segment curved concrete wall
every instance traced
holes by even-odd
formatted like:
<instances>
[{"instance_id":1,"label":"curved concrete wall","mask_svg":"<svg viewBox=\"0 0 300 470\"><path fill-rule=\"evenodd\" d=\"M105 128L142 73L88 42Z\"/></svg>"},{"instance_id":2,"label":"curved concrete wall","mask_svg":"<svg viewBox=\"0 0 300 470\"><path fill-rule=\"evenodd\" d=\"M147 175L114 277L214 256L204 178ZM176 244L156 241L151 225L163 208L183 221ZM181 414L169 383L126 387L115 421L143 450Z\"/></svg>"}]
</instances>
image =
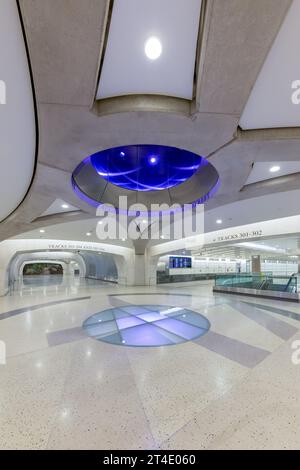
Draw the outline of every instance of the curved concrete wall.
<instances>
[{"instance_id":1,"label":"curved concrete wall","mask_svg":"<svg viewBox=\"0 0 300 470\"><path fill-rule=\"evenodd\" d=\"M86 277L110 281L118 282L118 272L116 264L113 255L105 253L103 254L97 254L85 252L86 253L82 253L82 257L84 260L86 267Z\"/></svg>"}]
</instances>

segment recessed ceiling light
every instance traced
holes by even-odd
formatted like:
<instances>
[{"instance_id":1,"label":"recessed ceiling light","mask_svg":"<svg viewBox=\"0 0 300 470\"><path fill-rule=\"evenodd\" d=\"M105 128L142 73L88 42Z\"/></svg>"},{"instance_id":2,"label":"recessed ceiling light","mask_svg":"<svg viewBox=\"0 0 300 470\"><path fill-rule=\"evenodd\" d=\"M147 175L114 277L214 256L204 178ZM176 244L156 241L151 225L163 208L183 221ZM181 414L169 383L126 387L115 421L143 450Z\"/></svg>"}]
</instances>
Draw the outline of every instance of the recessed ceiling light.
<instances>
[{"instance_id":1,"label":"recessed ceiling light","mask_svg":"<svg viewBox=\"0 0 300 470\"><path fill-rule=\"evenodd\" d=\"M39 232L41 233L45 233L45 230L44 229L40 229Z\"/></svg>"},{"instance_id":2,"label":"recessed ceiling light","mask_svg":"<svg viewBox=\"0 0 300 470\"><path fill-rule=\"evenodd\" d=\"M122 238L123 243L125 241L127 240L124 238Z\"/></svg>"},{"instance_id":3,"label":"recessed ceiling light","mask_svg":"<svg viewBox=\"0 0 300 470\"><path fill-rule=\"evenodd\" d=\"M278 172L280 170L280 166L276 165L271 167L270 167L269 171L273 173Z\"/></svg>"},{"instance_id":4,"label":"recessed ceiling light","mask_svg":"<svg viewBox=\"0 0 300 470\"><path fill-rule=\"evenodd\" d=\"M218 224L222 224L222 220L221 219L217 219L216 222Z\"/></svg>"},{"instance_id":5,"label":"recessed ceiling light","mask_svg":"<svg viewBox=\"0 0 300 470\"><path fill-rule=\"evenodd\" d=\"M159 238L164 239L164 235L160 235L162 236Z\"/></svg>"},{"instance_id":6,"label":"recessed ceiling light","mask_svg":"<svg viewBox=\"0 0 300 470\"><path fill-rule=\"evenodd\" d=\"M86 234L87 236L91 236L91 232L87 232Z\"/></svg>"},{"instance_id":7,"label":"recessed ceiling light","mask_svg":"<svg viewBox=\"0 0 300 470\"><path fill-rule=\"evenodd\" d=\"M64 203L63 205L62 203L61 207L64 209L68 209L69 207L69 205Z\"/></svg>"},{"instance_id":8,"label":"recessed ceiling light","mask_svg":"<svg viewBox=\"0 0 300 470\"><path fill-rule=\"evenodd\" d=\"M150 165L156 165L158 162L158 157L155 155L150 155L149 159L148 160Z\"/></svg>"},{"instance_id":9,"label":"recessed ceiling light","mask_svg":"<svg viewBox=\"0 0 300 470\"><path fill-rule=\"evenodd\" d=\"M152 60L155 60L161 55L162 51L162 46L160 40L156 37L151 37L146 41L145 46L145 53L148 58Z\"/></svg>"}]
</instances>

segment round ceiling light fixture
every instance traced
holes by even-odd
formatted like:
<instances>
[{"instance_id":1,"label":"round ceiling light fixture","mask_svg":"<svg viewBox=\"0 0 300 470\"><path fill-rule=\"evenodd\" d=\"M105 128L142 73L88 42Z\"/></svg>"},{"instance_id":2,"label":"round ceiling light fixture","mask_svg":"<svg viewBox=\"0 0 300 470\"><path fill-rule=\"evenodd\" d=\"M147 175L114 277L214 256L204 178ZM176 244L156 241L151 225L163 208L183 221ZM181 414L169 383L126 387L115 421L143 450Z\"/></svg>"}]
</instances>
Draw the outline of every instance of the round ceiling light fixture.
<instances>
[{"instance_id":1,"label":"round ceiling light fixture","mask_svg":"<svg viewBox=\"0 0 300 470\"><path fill-rule=\"evenodd\" d=\"M280 170L280 166L276 165L273 166L268 170L272 173L274 173L279 171Z\"/></svg>"},{"instance_id":2,"label":"round ceiling light fixture","mask_svg":"<svg viewBox=\"0 0 300 470\"><path fill-rule=\"evenodd\" d=\"M160 40L156 37L149 37L145 44L145 53L147 57L151 60L155 60L159 58L162 52L162 46Z\"/></svg>"}]
</instances>

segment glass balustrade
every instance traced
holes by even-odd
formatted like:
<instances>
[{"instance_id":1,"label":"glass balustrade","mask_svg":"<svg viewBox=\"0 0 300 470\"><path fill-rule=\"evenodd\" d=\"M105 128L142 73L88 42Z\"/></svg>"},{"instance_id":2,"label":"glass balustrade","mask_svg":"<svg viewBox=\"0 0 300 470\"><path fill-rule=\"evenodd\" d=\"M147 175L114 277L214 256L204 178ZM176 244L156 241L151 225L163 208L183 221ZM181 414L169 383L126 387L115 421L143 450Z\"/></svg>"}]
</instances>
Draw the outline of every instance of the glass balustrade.
<instances>
[{"instance_id":1,"label":"glass balustrade","mask_svg":"<svg viewBox=\"0 0 300 470\"><path fill-rule=\"evenodd\" d=\"M270 273L243 273L239 274L228 274L216 275L215 280L215 285L219 287L231 287L253 289L268 291L295 293L297 292L297 276L277 276Z\"/></svg>"}]
</instances>

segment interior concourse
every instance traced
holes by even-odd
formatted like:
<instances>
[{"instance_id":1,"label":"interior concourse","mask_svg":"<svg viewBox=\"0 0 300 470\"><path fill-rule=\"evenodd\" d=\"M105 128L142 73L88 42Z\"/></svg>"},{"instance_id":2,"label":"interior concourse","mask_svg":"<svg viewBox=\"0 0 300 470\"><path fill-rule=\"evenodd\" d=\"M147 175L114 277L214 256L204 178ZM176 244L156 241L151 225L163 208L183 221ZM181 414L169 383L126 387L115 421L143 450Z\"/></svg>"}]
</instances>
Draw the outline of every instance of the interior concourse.
<instances>
[{"instance_id":1,"label":"interior concourse","mask_svg":"<svg viewBox=\"0 0 300 470\"><path fill-rule=\"evenodd\" d=\"M114 461L124 450L124 456L165 456L169 465L185 456L189 465L201 450L300 450L300 62L296 47L300 40L300 0L56 0L0 0L0 345L0 450L97 450L100 462L104 452L110 464L138 465L145 460Z\"/></svg>"}]
</instances>

